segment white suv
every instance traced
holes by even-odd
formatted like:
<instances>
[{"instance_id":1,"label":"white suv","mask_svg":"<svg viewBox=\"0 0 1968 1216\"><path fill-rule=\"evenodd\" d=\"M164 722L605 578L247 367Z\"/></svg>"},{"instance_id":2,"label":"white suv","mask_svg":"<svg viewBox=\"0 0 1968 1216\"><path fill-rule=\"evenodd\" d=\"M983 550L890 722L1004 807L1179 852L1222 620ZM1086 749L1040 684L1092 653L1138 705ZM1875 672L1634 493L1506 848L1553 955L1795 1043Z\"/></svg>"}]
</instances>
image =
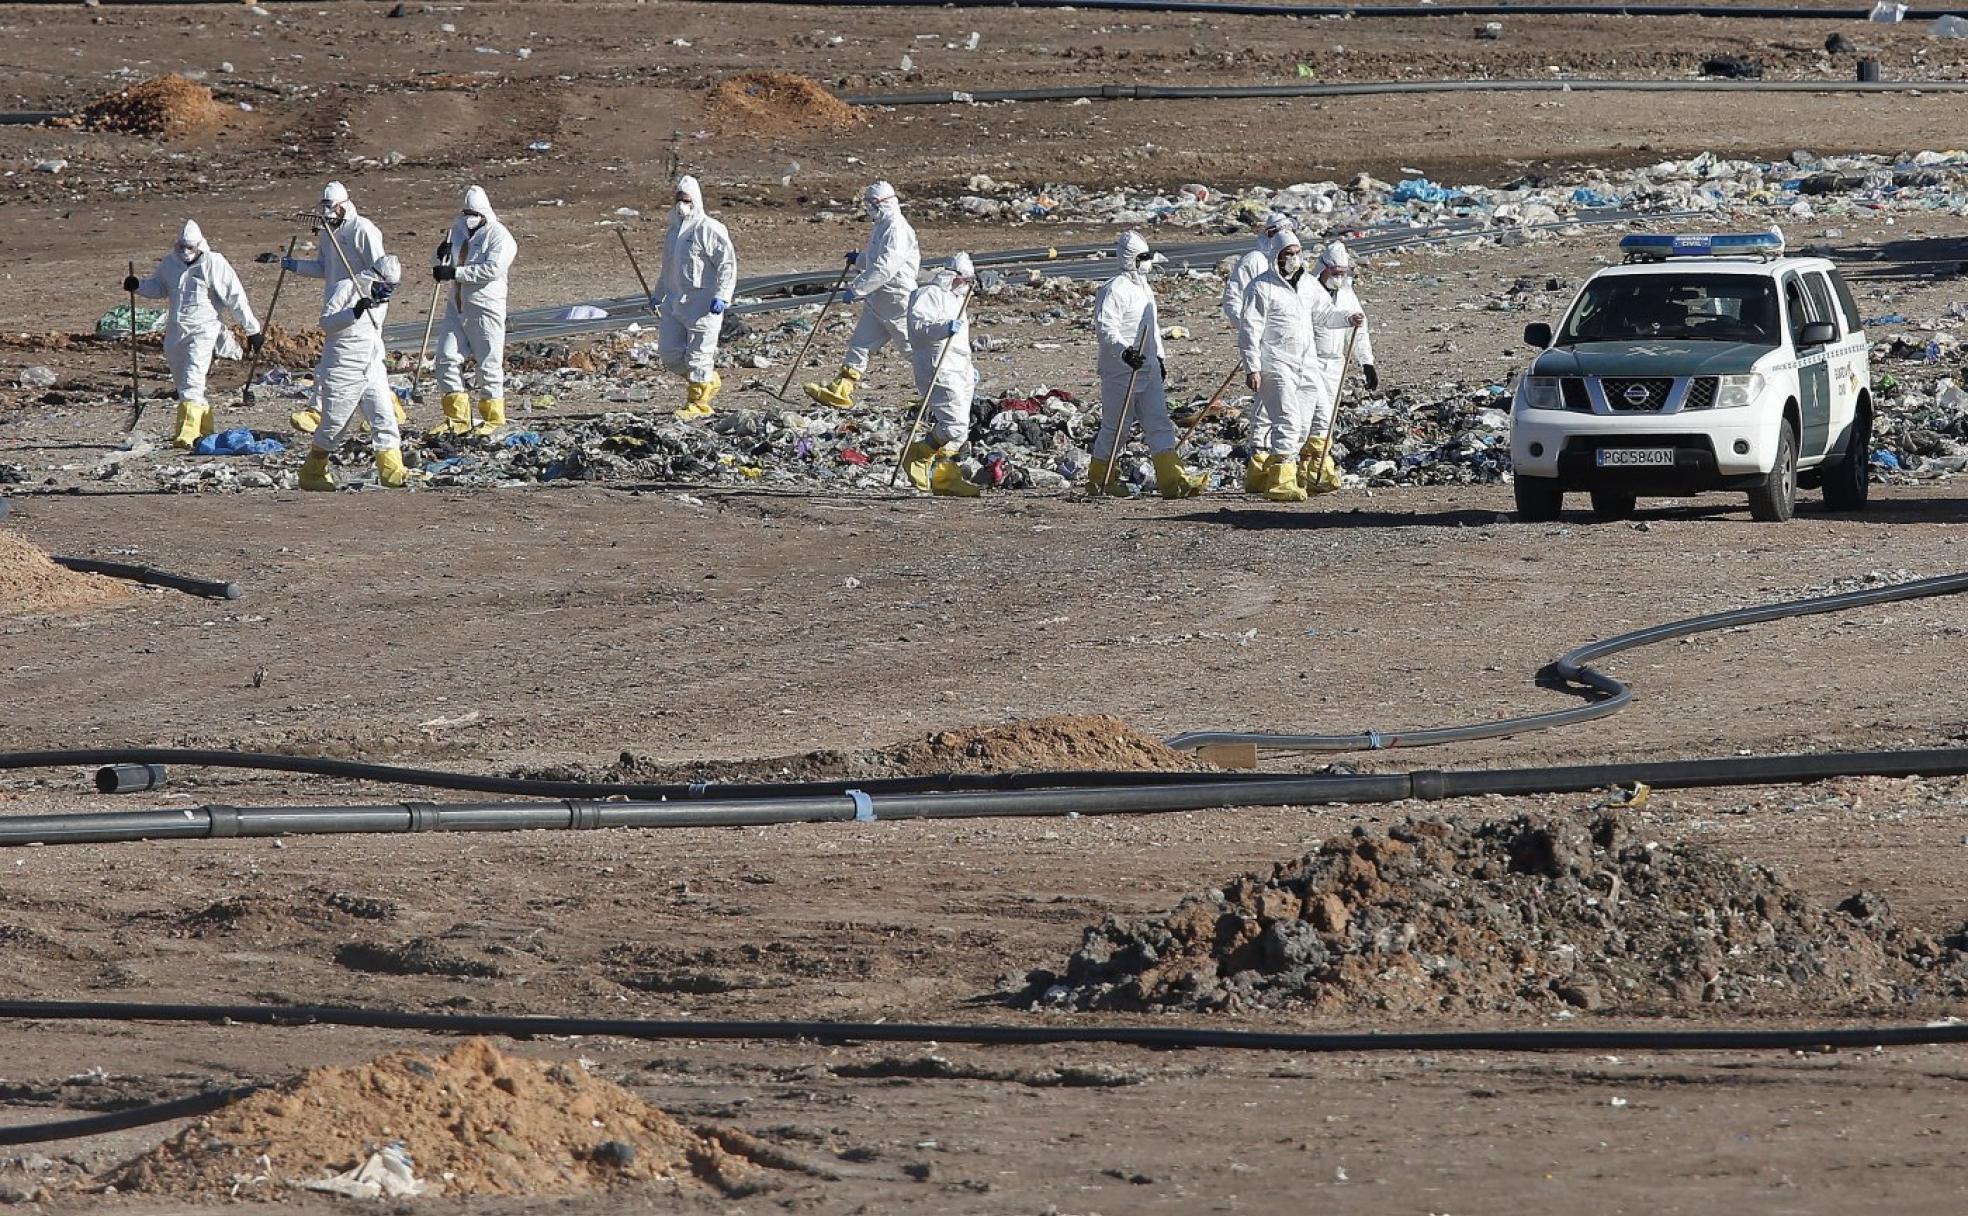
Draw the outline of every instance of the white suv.
<instances>
[{"instance_id":1,"label":"white suv","mask_svg":"<svg viewBox=\"0 0 1968 1216\"><path fill-rule=\"evenodd\" d=\"M1833 263L1821 258L1783 256L1783 234L1770 233L1705 236L1631 235L1620 242L1626 263L1596 273L1584 284L1555 335L1546 323L1526 326L1525 343L1543 350L1517 384L1512 411L1512 456L1516 506L1526 522L1556 519L1566 491L1587 491L1596 515L1614 519L1630 514L1639 496L1678 496L1713 490L1746 491L1754 519L1779 522L1792 516L1797 488L1820 486L1830 510L1860 511L1868 494L1872 405L1868 348L1854 299Z\"/></svg>"}]
</instances>

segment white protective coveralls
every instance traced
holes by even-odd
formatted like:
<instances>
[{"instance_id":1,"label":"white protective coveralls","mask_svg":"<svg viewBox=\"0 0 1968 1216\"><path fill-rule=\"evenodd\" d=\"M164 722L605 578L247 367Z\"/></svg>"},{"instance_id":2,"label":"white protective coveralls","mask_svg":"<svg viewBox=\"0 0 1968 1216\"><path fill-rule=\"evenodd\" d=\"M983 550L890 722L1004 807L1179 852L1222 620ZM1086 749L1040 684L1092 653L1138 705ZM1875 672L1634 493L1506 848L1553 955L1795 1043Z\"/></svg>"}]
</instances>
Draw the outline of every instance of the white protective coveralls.
<instances>
[{"instance_id":1,"label":"white protective coveralls","mask_svg":"<svg viewBox=\"0 0 1968 1216\"><path fill-rule=\"evenodd\" d=\"M385 252L380 231L373 222L358 214L343 184L335 180L324 188L320 204L325 226L318 234L319 245L317 258L285 260L286 269L305 277L322 279L324 308L338 286L351 276L374 272ZM381 322L387 308L378 308L375 314ZM341 256L335 252L338 244Z\"/></svg>"},{"instance_id":2,"label":"white protective coveralls","mask_svg":"<svg viewBox=\"0 0 1968 1216\"><path fill-rule=\"evenodd\" d=\"M1240 328L1243 299L1252 282L1272 268L1275 256L1286 240L1295 237L1295 226L1290 218L1277 211L1267 215L1255 247L1240 258L1227 278L1221 304L1222 313L1235 331Z\"/></svg>"},{"instance_id":3,"label":"white protective coveralls","mask_svg":"<svg viewBox=\"0 0 1968 1216\"><path fill-rule=\"evenodd\" d=\"M905 470L916 487L936 494L974 496L977 488L964 480L953 458L969 437L973 398L978 377L973 361L966 304L976 272L968 254L958 253L923 286L911 295L905 317L917 394L924 402L929 429L926 440L912 442L904 461Z\"/></svg>"},{"instance_id":4,"label":"white protective coveralls","mask_svg":"<svg viewBox=\"0 0 1968 1216\"><path fill-rule=\"evenodd\" d=\"M452 430L471 428L471 396L462 368L467 357L475 362L479 409L487 426L503 426L503 356L509 271L517 252L516 242L491 208L486 192L475 184L468 189L461 210L433 267L448 265L452 268L451 286L436 349L434 376L444 397L445 424ZM482 218L475 229L470 222L473 216Z\"/></svg>"},{"instance_id":5,"label":"white protective coveralls","mask_svg":"<svg viewBox=\"0 0 1968 1216\"><path fill-rule=\"evenodd\" d=\"M865 245L853 264L858 270L846 286L851 299L862 301L862 309L835 382L831 385L808 385L807 392L815 401L838 408L851 408L853 389L869 367L873 353L893 341L906 356L909 350L906 315L921 267L921 255L915 231L902 214L893 186L880 180L864 190L863 202L873 226Z\"/></svg>"},{"instance_id":6,"label":"white protective coveralls","mask_svg":"<svg viewBox=\"0 0 1968 1216\"><path fill-rule=\"evenodd\" d=\"M325 479L328 457L354 427L358 414L369 426L380 478L387 485L403 485L399 429L384 364L385 348L376 306L356 308L375 282L398 283L401 269L394 257L384 257L373 270L354 280L345 279L333 286L319 321L326 340L315 373L321 401L321 420L314 433L307 465L303 468L303 488L333 489L333 483L309 485L310 473Z\"/></svg>"},{"instance_id":7,"label":"white protective coveralls","mask_svg":"<svg viewBox=\"0 0 1968 1216\"><path fill-rule=\"evenodd\" d=\"M249 304L243 285L227 259L210 248L196 222L186 221L175 246L148 276L139 279L135 291L140 297L166 300L165 354L175 382L179 402L178 441L184 448L201 435L215 433L206 391L206 372L215 352L234 359L240 353L225 324L237 324L250 336L260 333L260 325ZM195 255L188 263L184 254Z\"/></svg>"},{"instance_id":8,"label":"white protective coveralls","mask_svg":"<svg viewBox=\"0 0 1968 1216\"><path fill-rule=\"evenodd\" d=\"M1091 486L1114 493L1118 480L1112 468L1129 437L1120 430L1123 413L1139 424L1154 461L1158 489L1164 497L1187 497L1200 492L1205 480L1182 470L1177 452L1179 438L1167 411L1162 360L1164 355L1156 298L1148 282L1149 246L1141 234L1129 230L1118 239L1117 254L1122 271L1100 288L1095 297L1095 329L1098 342L1097 371L1100 381L1102 421L1093 449L1089 478ZM1134 348L1141 364L1138 370L1128 364L1125 353Z\"/></svg>"},{"instance_id":9,"label":"white protective coveralls","mask_svg":"<svg viewBox=\"0 0 1968 1216\"><path fill-rule=\"evenodd\" d=\"M1261 377L1253 426L1253 449L1269 453L1274 459L1294 460L1309 434L1323 434L1330 421L1331 400L1327 393L1318 354L1326 334L1337 335L1342 346L1352 313L1335 307L1309 267L1300 265L1293 277L1282 274L1278 263L1289 254L1301 253L1295 239L1274 257L1273 267L1251 285L1246 295L1239 334L1239 349L1247 369Z\"/></svg>"},{"instance_id":10,"label":"white protective coveralls","mask_svg":"<svg viewBox=\"0 0 1968 1216\"><path fill-rule=\"evenodd\" d=\"M1364 315L1364 309L1352 286L1353 259L1342 243L1336 241L1327 245L1318 258L1314 273L1323 279L1329 270L1337 270L1344 275L1336 291L1320 286L1321 291L1336 309L1343 313ZM1317 336L1319 364L1328 402L1337 403L1342 383L1348 337L1345 329L1322 329ZM1375 362L1368 324L1363 320L1352 350L1352 362L1363 368L1374 366ZM1314 434L1324 433L1315 429Z\"/></svg>"},{"instance_id":11,"label":"white protective coveralls","mask_svg":"<svg viewBox=\"0 0 1968 1216\"><path fill-rule=\"evenodd\" d=\"M695 177L685 176L677 182L676 193L687 198L674 206L666 235L654 304L660 311L659 356L665 369L684 376L690 386L688 403L679 416L703 416L712 412L708 402L722 382L714 367L724 311L734 297L737 279L737 256L726 226L705 212L701 189Z\"/></svg>"}]
</instances>

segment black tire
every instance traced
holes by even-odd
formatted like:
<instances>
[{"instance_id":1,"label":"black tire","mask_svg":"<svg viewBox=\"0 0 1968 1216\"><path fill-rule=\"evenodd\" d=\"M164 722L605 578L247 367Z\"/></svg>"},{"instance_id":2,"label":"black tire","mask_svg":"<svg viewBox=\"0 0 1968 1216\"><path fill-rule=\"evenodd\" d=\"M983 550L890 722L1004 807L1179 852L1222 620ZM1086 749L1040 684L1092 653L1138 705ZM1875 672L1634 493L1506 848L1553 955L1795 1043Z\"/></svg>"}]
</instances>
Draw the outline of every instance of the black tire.
<instances>
[{"instance_id":1,"label":"black tire","mask_svg":"<svg viewBox=\"0 0 1968 1216\"><path fill-rule=\"evenodd\" d=\"M1593 513L1598 519L1612 521L1627 519L1633 515L1637 504L1637 495L1609 490L1594 490L1589 493Z\"/></svg>"},{"instance_id":2,"label":"black tire","mask_svg":"<svg viewBox=\"0 0 1968 1216\"><path fill-rule=\"evenodd\" d=\"M1823 478L1823 497L1828 510L1836 512L1858 512L1865 508L1869 496L1871 420L1870 411L1862 405L1853 421L1844 459L1836 466L1826 471Z\"/></svg>"},{"instance_id":3,"label":"black tire","mask_svg":"<svg viewBox=\"0 0 1968 1216\"><path fill-rule=\"evenodd\" d=\"M1775 463L1771 472L1763 485L1749 492L1748 499L1752 519L1761 522L1785 522L1791 518L1795 509L1797 473L1797 439L1792 425L1788 419L1782 421Z\"/></svg>"},{"instance_id":4,"label":"black tire","mask_svg":"<svg viewBox=\"0 0 1968 1216\"><path fill-rule=\"evenodd\" d=\"M1556 479L1532 477L1519 474L1513 478L1513 490L1518 518L1521 522L1530 523L1552 522L1559 518L1563 507L1563 494Z\"/></svg>"}]
</instances>

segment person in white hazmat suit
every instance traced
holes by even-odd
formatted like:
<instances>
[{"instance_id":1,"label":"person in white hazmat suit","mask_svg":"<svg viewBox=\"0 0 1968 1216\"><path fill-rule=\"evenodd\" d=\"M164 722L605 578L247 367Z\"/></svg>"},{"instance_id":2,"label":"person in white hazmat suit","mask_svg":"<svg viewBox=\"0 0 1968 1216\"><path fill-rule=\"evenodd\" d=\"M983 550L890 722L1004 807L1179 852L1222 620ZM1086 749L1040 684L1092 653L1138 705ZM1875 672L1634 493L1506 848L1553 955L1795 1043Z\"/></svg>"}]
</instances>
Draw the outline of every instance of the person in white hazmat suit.
<instances>
[{"instance_id":1,"label":"person in white hazmat suit","mask_svg":"<svg viewBox=\"0 0 1968 1216\"><path fill-rule=\"evenodd\" d=\"M207 369L214 354L237 358L238 349L225 324L238 324L248 335L248 348L257 354L265 339L250 305L244 287L227 259L211 249L195 221L186 221L172 250L147 277L127 276L122 287L145 298L166 300L165 355L173 376L178 400L174 446L189 449L200 436L214 434L217 429L206 394Z\"/></svg>"},{"instance_id":2,"label":"person in white hazmat suit","mask_svg":"<svg viewBox=\"0 0 1968 1216\"><path fill-rule=\"evenodd\" d=\"M385 252L380 231L374 222L358 214L346 188L338 181L330 181L324 188L315 211L322 225L317 231L319 256L309 259L284 257L280 264L286 272L323 280L324 307L339 285L353 276L372 274ZM307 408L290 415L291 424L302 433L312 433L320 423L318 384L315 399ZM392 406L400 426L405 419L399 402ZM375 311L379 326L387 313L384 307Z\"/></svg>"},{"instance_id":3,"label":"person in white hazmat suit","mask_svg":"<svg viewBox=\"0 0 1968 1216\"><path fill-rule=\"evenodd\" d=\"M1221 304L1222 313L1231 326L1233 338L1241 333L1243 300L1250 286L1258 278L1271 269L1277 252L1285 240L1296 236L1295 224L1289 217L1274 211L1267 214L1254 249L1241 256L1227 277ZM1260 493L1259 476L1270 455L1266 452L1247 468L1245 492Z\"/></svg>"},{"instance_id":4,"label":"person in white hazmat suit","mask_svg":"<svg viewBox=\"0 0 1968 1216\"><path fill-rule=\"evenodd\" d=\"M477 412L483 432L506 425L503 397L503 356L509 271L517 253L516 242L490 206L488 194L475 184L467 189L460 213L432 259L433 281L451 284L436 349L434 375L442 395L443 431L460 434L473 432L474 398L463 371L467 357L475 363Z\"/></svg>"},{"instance_id":5,"label":"person in white hazmat suit","mask_svg":"<svg viewBox=\"0 0 1968 1216\"><path fill-rule=\"evenodd\" d=\"M401 276L401 269L396 258L386 255L354 279L344 278L332 285L319 322L326 339L315 370L321 416L300 474L300 487L310 491L331 491L337 488L329 469L330 457L360 417L368 424L379 484L388 487L403 487L409 478L400 451L400 430L383 363L382 313Z\"/></svg>"},{"instance_id":6,"label":"person in white hazmat suit","mask_svg":"<svg viewBox=\"0 0 1968 1216\"><path fill-rule=\"evenodd\" d=\"M981 488L964 478L955 457L968 438L977 374L972 358L966 303L976 277L969 255L960 252L910 297L906 320L917 394L926 404L928 435L911 443L904 456L904 469L914 487L941 496L976 497Z\"/></svg>"},{"instance_id":7,"label":"person in white hazmat suit","mask_svg":"<svg viewBox=\"0 0 1968 1216\"><path fill-rule=\"evenodd\" d=\"M853 392L867 370L874 352L893 341L905 356L909 353L906 313L920 273L920 250L915 232L902 213L893 187L883 180L866 187L862 201L873 226L863 250L845 255L848 268L859 268L840 296L844 304L862 303L862 310L836 378L831 384L806 383L805 391L815 402L842 410L853 407Z\"/></svg>"},{"instance_id":8,"label":"person in white hazmat suit","mask_svg":"<svg viewBox=\"0 0 1968 1216\"><path fill-rule=\"evenodd\" d=\"M687 378L686 404L673 415L686 422L715 413L711 403L723 385L714 365L725 312L734 297L737 278L737 256L726 226L705 212L701 189L695 177L684 176L677 182L657 288L650 304L659 311L659 356L664 368Z\"/></svg>"},{"instance_id":9,"label":"person in white hazmat suit","mask_svg":"<svg viewBox=\"0 0 1968 1216\"><path fill-rule=\"evenodd\" d=\"M1320 287L1335 309L1359 317L1351 355L1360 365L1365 386L1370 392L1377 389L1379 382L1370 335L1363 308L1353 288L1355 265L1350 253L1341 241L1330 242L1319 255L1315 269ZM1331 457L1331 413L1316 418L1300 457L1301 468L1310 469L1305 481L1318 492L1339 488L1339 472ZM1337 409L1347 360L1347 336L1344 330L1322 329L1317 336L1318 355L1328 411Z\"/></svg>"},{"instance_id":10,"label":"person in white hazmat suit","mask_svg":"<svg viewBox=\"0 0 1968 1216\"><path fill-rule=\"evenodd\" d=\"M1336 308L1307 266L1297 236L1288 236L1274 257L1272 267L1249 286L1242 309L1238 348L1247 372L1246 386L1258 396L1252 424L1252 454L1247 470L1247 485L1272 501L1301 502L1309 496L1299 479L1299 453L1310 429L1330 413L1330 403L1318 354L1320 335L1356 327L1363 318Z\"/></svg>"},{"instance_id":11,"label":"person in white hazmat suit","mask_svg":"<svg viewBox=\"0 0 1968 1216\"><path fill-rule=\"evenodd\" d=\"M1098 341L1097 370L1100 381L1102 418L1089 469L1089 488L1095 492L1126 496L1131 490L1114 470L1128 437L1120 431L1123 412L1140 425L1153 460L1158 490L1164 498L1187 498L1201 493L1207 478L1183 469L1177 449L1180 441L1168 414L1164 387L1165 369L1156 298L1147 278L1155 259L1144 237L1132 230L1119 237L1117 252L1122 271L1100 288L1095 297L1095 328Z\"/></svg>"}]
</instances>

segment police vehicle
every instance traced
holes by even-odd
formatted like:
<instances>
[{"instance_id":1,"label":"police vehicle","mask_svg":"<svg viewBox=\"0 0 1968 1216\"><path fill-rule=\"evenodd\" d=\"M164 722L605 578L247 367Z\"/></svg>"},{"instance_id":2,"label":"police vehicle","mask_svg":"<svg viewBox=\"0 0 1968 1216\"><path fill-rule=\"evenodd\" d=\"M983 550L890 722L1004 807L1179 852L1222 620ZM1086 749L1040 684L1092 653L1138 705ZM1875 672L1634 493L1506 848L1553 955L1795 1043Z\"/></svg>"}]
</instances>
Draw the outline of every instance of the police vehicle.
<instances>
[{"instance_id":1,"label":"police vehicle","mask_svg":"<svg viewBox=\"0 0 1968 1216\"><path fill-rule=\"evenodd\" d=\"M1585 491L1601 518L1624 518L1641 496L1681 496L1707 491L1745 492L1753 519L1775 522L1791 518L1799 486L1821 489L1828 509L1859 511L1867 502L1872 404L1868 348L1853 295L1831 261L1785 255L1783 234L1774 228L1766 233L1698 235L1636 234L1622 238L1623 264L1597 272L1584 284L1557 330L1542 322L1525 327L1525 342L1542 351L1515 387L1512 412L1512 458L1517 514L1527 522L1557 519L1567 492Z\"/></svg>"}]
</instances>

